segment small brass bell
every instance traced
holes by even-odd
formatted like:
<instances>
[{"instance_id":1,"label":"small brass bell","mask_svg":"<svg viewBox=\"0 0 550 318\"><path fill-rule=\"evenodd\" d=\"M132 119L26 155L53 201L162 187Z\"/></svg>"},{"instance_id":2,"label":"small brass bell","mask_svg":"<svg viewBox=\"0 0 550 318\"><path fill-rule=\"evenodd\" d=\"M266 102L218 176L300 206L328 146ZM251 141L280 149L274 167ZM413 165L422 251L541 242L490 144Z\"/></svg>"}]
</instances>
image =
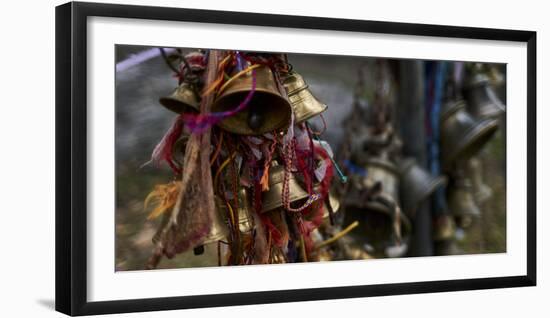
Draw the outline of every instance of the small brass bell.
<instances>
[{"instance_id":1,"label":"small brass bell","mask_svg":"<svg viewBox=\"0 0 550 318\"><path fill-rule=\"evenodd\" d=\"M199 246L217 242L219 241L226 240L229 234L229 230L226 224L222 215L223 211L221 208L223 204L222 200L216 196L215 200L217 209L213 219L210 231Z\"/></svg>"},{"instance_id":2,"label":"small brass bell","mask_svg":"<svg viewBox=\"0 0 550 318\"><path fill-rule=\"evenodd\" d=\"M451 215L443 214L435 220L433 237L435 241L439 241L450 240L454 238L456 229L455 219Z\"/></svg>"},{"instance_id":3,"label":"small brass bell","mask_svg":"<svg viewBox=\"0 0 550 318\"><path fill-rule=\"evenodd\" d=\"M256 88L252 97L246 109L222 120L219 124L221 128L232 133L244 135L259 135L279 129L287 128L290 122L292 109L285 95L287 93L282 93L275 77L270 68L266 66L261 66L255 69L256 75ZM251 90L252 84L252 70L239 77L232 80L219 93L212 107L212 112L218 112L229 111L235 108L243 102Z\"/></svg>"},{"instance_id":4,"label":"small brass bell","mask_svg":"<svg viewBox=\"0 0 550 318\"><path fill-rule=\"evenodd\" d=\"M446 177L442 176L433 176L426 170L419 165L417 163L413 158L408 158L400 162L401 179L400 180L400 190L402 206L405 213L410 216L414 216L417 210L423 202L437 190L437 189L446 185L447 181Z\"/></svg>"},{"instance_id":5,"label":"small brass bell","mask_svg":"<svg viewBox=\"0 0 550 318\"><path fill-rule=\"evenodd\" d=\"M468 111L476 118L498 118L505 110L505 106L499 98L491 85L489 77L485 74L480 72L471 75L469 79L468 78L464 90L464 94L467 104Z\"/></svg>"},{"instance_id":6,"label":"small brass bell","mask_svg":"<svg viewBox=\"0 0 550 318\"><path fill-rule=\"evenodd\" d=\"M245 187L241 187L238 192L239 207L236 212L236 216L238 219L238 223L239 229L241 233L248 233L252 231L254 227L254 222L252 214L252 209L247 190ZM223 216L224 214L226 224L231 222L230 214L229 210L227 206L222 200L217 198L217 206L220 211Z\"/></svg>"},{"instance_id":7,"label":"small brass bell","mask_svg":"<svg viewBox=\"0 0 550 318\"><path fill-rule=\"evenodd\" d=\"M478 204L482 204L492 197L493 192L489 186L483 182L483 170L480 159L474 157L467 161L467 173L472 182L475 200Z\"/></svg>"},{"instance_id":8,"label":"small brass bell","mask_svg":"<svg viewBox=\"0 0 550 318\"><path fill-rule=\"evenodd\" d=\"M271 166L269 169L269 190L262 193L262 208L261 212L267 212L278 208L283 207L283 187L285 171L283 165L278 165L276 161L273 161ZM309 197L309 195L298 182L295 176L292 173L289 177L289 202L293 203L294 202L300 201Z\"/></svg>"},{"instance_id":9,"label":"small brass bell","mask_svg":"<svg viewBox=\"0 0 550 318\"><path fill-rule=\"evenodd\" d=\"M466 111L464 101L460 100L448 100L442 108L440 120L441 130L440 134L441 142L441 151L440 151L443 169L448 171L457 159L466 159L476 154L490 139L496 131L498 127L498 121L495 119L475 119Z\"/></svg>"},{"instance_id":10,"label":"small brass bell","mask_svg":"<svg viewBox=\"0 0 550 318\"><path fill-rule=\"evenodd\" d=\"M183 167L184 163L184 158L185 150L189 137L190 136L184 133L174 144L172 148L172 157L174 161L179 167Z\"/></svg>"},{"instance_id":11,"label":"small brass bell","mask_svg":"<svg viewBox=\"0 0 550 318\"><path fill-rule=\"evenodd\" d=\"M286 91L295 116L295 123L298 124L303 122L326 111L327 105L322 103L313 95L305 81L301 75L293 71L284 81L283 84Z\"/></svg>"},{"instance_id":12,"label":"small brass bell","mask_svg":"<svg viewBox=\"0 0 550 318\"><path fill-rule=\"evenodd\" d=\"M252 210L251 203L249 198L247 189L244 187L240 187L242 188L238 191L239 205L237 216L238 214L239 229L241 233L247 233L251 232L254 228L254 219L252 214Z\"/></svg>"},{"instance_id":13,"label":"small brass bell","mask_svg":"<svg viewBox=\"0 0 550 318\"><path fill-rule=\"evenodd\" d=\"M162 97L158 100L163 106L172 111L179 114L184 113L195 113L199 112L200 106L200 99L198 95L192 88L190 84L186 83L183 83L174 90L172 94L166 97Z\"/></svg>"},{"instance_id":14,"label":"small brass bell","mask_svg":"<svg viewBox=\"0 0 550 318\"><path fill-rule=\"evenodd\" d=\"M465 177L461 176L453 180L453 185L448 192L448 201L451 212L457 220L458 227L467 228L471 226L475 219L479 218L481 214L479 207L476 205L473 194L471 181Z\"/></svg>"}]
</instances>

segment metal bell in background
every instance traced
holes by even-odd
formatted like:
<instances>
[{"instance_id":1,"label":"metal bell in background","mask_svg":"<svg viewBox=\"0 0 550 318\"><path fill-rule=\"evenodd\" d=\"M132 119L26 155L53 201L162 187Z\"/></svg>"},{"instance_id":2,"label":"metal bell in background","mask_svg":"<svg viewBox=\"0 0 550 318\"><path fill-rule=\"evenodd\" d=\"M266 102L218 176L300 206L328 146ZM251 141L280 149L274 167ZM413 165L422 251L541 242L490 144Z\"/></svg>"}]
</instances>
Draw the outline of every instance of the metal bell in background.
<instances>
[{"instance_id":1,"label":"metal bell in background","mask_svg":"<svg viewBox=\"0 0 550 318\"><path fill-rule=\"evenodd\" d=\"M474 119L466 110L464 100L448 100L442 107L440 119L440 136L441 146L440 153L443 169L447 171L451 168L453 163L458 159L466 159L476 154L490 139L496 131L498 127L498 121L495 119Z\"/></svg>"},{"instance_id":2,"label":"metal bell in background","mask_svg":"<svg viewBox=\"0 0 550 318\"><path fill-rule=\"evenodd\" d=\"M455 238L456 225L453 216L446 214L442 214L435 219L433 234L434 241L440 241L451 240Z\"/></svg>"},{"instance_id":3,"label":"metal bell in background","mask_svg":"<svg viewBox=\"0 0 550 318\"><path fill-rule=\"evenodd\" d=\"M199 112L200 106L200 98L197 92L193 89L191 85L187 83L182 83L173 91L171 95L165 97L161 97L159 101L164 107L174 112L179 114L184 113L195 112Z\"/></svg>"},{"instance_id":4,"label":"metal bell in background","mask_svg":"<svg viewBox=\"0 0 550 318\"><path fill-rule=\"evenodd\" d=\"M434 193L437 189L446 185L447 181L446 177L442 176L433 176L425 169L418 165L415 159L410 158L399 161L399 166L401 175L400 182L400 187L401 201L403 210L408 216L413 217L420 206L424 201Z\"/></svg>"},{"instance_id":5,"label":"metal bell in background","mask_svg":"<svg viewBox=\"0 0 550 318\"><path fill-rule=\"evenodd\" d=\"M322 103L313 95L305 81L301 75L295 72L291 72L284 80L283 84L288 96L295 118L295 123L298 124L308 120L309 119L322 113L327 109L327 105Z\"/></svg>"},{"instance_id":6,"label":"metal bell in background","mask_svg":"<svg viewBox=\"0 0 550 318\"><path fill-rule=\"evenodd\" d=\"M474 198L477 203L481 205L492 197L493 191L488 185L483 182L483 172L482 163L480 159L474 157L467 161L467 166L466 168L468 177L472 180L472 185L474 194Z\"/></svg>"},{"instance_id":7,"label":"metal bell in background","mask_svg":"<svg viewBox=\"0 0 550 318\"><path fill-rule=\"evenodd\" d=\"M452 187L449 188L447 195L448 205L451 212L457 221L457 225L462 228L469 228L475 219L480 218L481 212L474 199L472 185L471 181L462 174L453 179Z\"/></svg>"},{"instance_id":8,"label":"metal bell in background","mask_svg":"<svg viewBox=\"0 0 550 318\"><path fill-rule=\"evenodd\" d=\"M396 233L396 214L391 208L381 209L372 209L372 207L349 205L346 209L344 224L346 226L357 220L360 225L353 233L348 234L359 244L364 247L367 253L375 257L398 257L404 255L407 249L407 245L411 232L411 224L407 216L399 213L400 233ZM401 244L396 244L400 237ZM399 245L403 247L398 250Z\"/></svg>"},{"instance_id":9,"label":"metal bell in background","mask_svg":"<svg viewBox=\"0 0 550 318\"><path fill-rule=\"evenodd\" d=\"M367 172L367 178L366 182L372 185L379 183L382 187L382 191L397 201L399 198L399 172L396 166L391 162L387 160L378 158L369 158L366 163L365 168ZM377 202L366 202L368 208L378 210L384 212L389 212L388 207Z\"/></svg>"},{"instance_id":10,"label":"metal bell in background","mask_svg":"<svg viewBox=\"0 0 550 318\"><path fill-rule=\"evenodd\" d=\"M246 109L222 120L218 125L225 130L232 133L244 135L259 135L279 129L287 128L290 122L292 109L286 97L286 93L281 91L274 75L269 67L265 66L261 66L255 69L256 75L256 87L253 95ZM252 86L252 71L244 74L227 82L216 98L212 107L212 112L218 112L229 111L237 107L243 102L251 90Z\"/></svg>"},{"instance_id":11,"label":"metal bell in background","mask_svg":"<svg viewBox=\"0 0 550 318\"><path fill-rule=\"evenodd\" d=\"M283 186L285 170L283 166L279 165L274 160L269 170L269 178L268 182L269 186L269 190L262 193L262 208L261 213L266 212L283 207ZM293 173L289 177L289 200L291 203L303 200L309 197L309 194L301 187Z\"/></svg>"},{"instance_id":12,"label":"metal bell in background","mask_svg":"<svg viewBox=\"0 0 550 318\"><path fill-rule=\"evenodd\" d=\"M468 111L476 118L498 118L501 114L505 112L505 106L498 97L491 84L489 76L488 76L480 71L475 71L467 78L464 90L464 94L467 104Z\"/></svg>"},{"instance_id":13,"label":"metal bell in background","mask_svg":"<svg viewBox=\"0 0 550 318\"><path fill-rule=\"evenodd\" d=\"M434 245L434 253L436 256L440 256L459 255L464 254L464 251L459 247L455 239L449 239L451 240L446 240L436 241Z\"/></svg>"}]
</instances>

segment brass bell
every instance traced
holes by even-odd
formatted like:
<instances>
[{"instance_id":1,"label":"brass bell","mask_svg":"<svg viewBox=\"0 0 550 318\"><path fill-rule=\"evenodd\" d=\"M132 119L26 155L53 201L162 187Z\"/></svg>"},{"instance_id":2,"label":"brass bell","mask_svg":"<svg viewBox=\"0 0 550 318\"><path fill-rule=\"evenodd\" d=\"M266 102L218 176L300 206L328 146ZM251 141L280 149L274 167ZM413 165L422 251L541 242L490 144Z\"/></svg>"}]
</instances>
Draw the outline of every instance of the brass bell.
<instances>
[{"instance_id":1,"label":"brass bell","mask_svg":"<svg viewBox=\"0 0 550 318\"><path fill-rule=\"evenodd\" d=\"M239 229L241 233L248 233L252 231L254 227L254 222L252 214L252 209L247 190L245 187L241 187L238 192L239 205L235 215L238 219L238 223ZM216 197L217 201L217 206L223 216L224 215L226 225L231 222L230 213L227 206L224 201ZM235 213L235 209L233 212Z\"/></svg>"},{"instance_id":2,"label":"brass bell","mask_svg":"<svg viewBox=\"0 0 550 318\"><path fill-rule=\"evenodd\" d=\"M444 214L436 218L434 226L433 236L435 241L439 241L450 240L454 238L456 229L455 219L449 214Z\"/></svg>"},{"instance_id":3,"label":"brass bell","mask_svg":"<svg viewBox=\"0 0 550 318\"><path fill-rule=\"evenodd\" d=\"M347 225L356 220L360 221L359 229L349 234L360 244L368 247L366 252L373 256L377 257L400 256L394 254L389 256L391 249L399 245L405 247L400 253L406 252L406 246L411 234L411 224L408 218L405 214L401 213L397 216L395 212L389 207L382 209L373 209L350 205L346 209L344 224ZM398 216L401 230L397 233L395 226ZM401 244L395 244L399 240Z\"/></svg>"},{"instance_id":4,"label":"brass bell","mask_svg":"<svg viewBox=\"0 0 550 318\"><path fill-rule=\"evenodd\" d=\"M441 146L440 153L443 169L448 171L457 159L466 159L476 154L490 139L496 131L498 127L498 121L495 119L474 119L466 110L464 100L449 100L442 107L440 119L440 138Z\"/></svg>"},{"instance_id":5,"label":"brass bell","mask_svg":"<svg viewBox=\"0 0 550 318\"><path fill-rule=\"evenodd\" d=\"M382 187L382 191L392 198L396 200L399 198L399 172L396 166L390 161L379 158L369 158L366 163L365 168L367 172L367 178L366 183L372 185L376 183L380 183ZM388 211L388 206L381 204L376 201L371 202L366 202L367 208L381 211L382 212L389 213L392 211Z\"/></svg>"},{"instance_id":6,"label":"brass bell","mask_svg":"<svg viewBox=\"0 0 550 318\"><path fill-rule=\"evenodd\" d=\"M182 83L175 89L171 95L165 97L161 97L159 101L163 106L172 111L179 114L184 113L195 113L199 112L200 106L200 99L198 94L193 89L190 84L186 83Z\"/></svg>"},{"instance_id":7,"label":"brass bell","mask_svg":"<svg viewBox=\"0 0 550 318\"><path fill-rule=\"evenodd\" d=\"M500 99L499 99L490 82L490 78L484 73L477 72L471 75L467 81L464 90L464 94L467 104L468 111L476 118L498 118L505 110L505 106Z\"/></svg>"},{"instance_id":8,"label":"brass bell","mask_svg":"<svg viewBox=\"0 0 550 318\"><path fill-rule=\"evenodd\" d=\"M209 233L202 241L201 245L206 245L212 243L218 242L219 241L226 240L229 234L229 230L222 215L223 211L221 208L224 204L220 198L216 197L215 199L217 208L213 218L211 228Z\"/></svg>"},{"instance_id":9,"label":"brass bell","mask_svg":"<svg viewBox=\"0 0 550 318\"><path fill-rule=\"evenodd\" d=\"M288 96L295 118L295 123L298 124L303 122L326 111L327 105L322 103L313 95L305 81L301 75L293 71L284 81L283 84Z\"/></svg>"},{"instance_id":10,"label":"brass bell","mask_svg":"<svg viewBox=\"0 0 550 318\"><path fill-rule=\"evenodd\" d=\"M279 129L287 128L290 122L292 109L284 94L281 90L274 75L269 67L265 66L261 66L255 69L256 75L256 88L252 97L246 109L222 120L219 124L220 127L229 132L244 135L259 135ZM252 86L252 70L241 76L235 78L226 84L219 93L212 107L212 112L219 112L228 111L233 109L243 102L250 91Z\"/></svg>"},{"instance_id":11,"label":"brass bell","mask_svg":"<svg viewBox=\"0 0 550 318\"><path fill-rule=\"evenodd\" d=\"M415 215L416 211L425 200L434 193L437 189L446 185L447 181L446 177L442 176L433 176L426 170L417 164L416 160L412 158L408 158L400 162L400 169L401 173L400 186L401 201L404 212L411 217Z\"/></svg>"},{"instance_id":12,"label":"brass bell","mask_svg":"<svg viewBox=\"0 0 550 318\"><path fill-rule=\"evenodd\" d=\"M239 229L241 233L247 233L251 232L254 228L254 219L252 213L252 208L247 189L242 186L238 192L239 204L238 211L237 216L238 214Z\"/></svg>"},{"instance_id":13,"label":"brass bell","mask_svg":"<svg viewBox=\"0 0 550 318\"><path fill-rule=\"evenodd\" d=\"M269 186L269 190L262 193L262 206L261 213L266 212L283 207L283 186L285 170L283 166L279 165L274 160L269 170L269 178L268 182ZM293 203L308 198L309 194L301 187L293 173L289 177L289 202Z\"/></svg>"},{"instance_id":14,"label":"brass bell","mask_svg":"<svg viewBox=\"0 0 550 318\"><path fill-rule=\"evenodd\" d=\"M464 176L453 179L453 183L448 192L448 201L451 212L457 220L457 225L462 228L467 228L471 226L475 219L479 218L481 214L479 207L476 205L473 194L471 181Z\"/></svg>"},{"instance_id":15,"label":"brass bell","mask_svg":"<svg viewBox=\"0 0 550 318\"><path fill-rule=\"evenodd\" d=\"M474 199L478 204L482 204L492 197L493 192L489 186L483 182L483 170L480 159L474 157L467 161L467 173L469 177L472 181L472 185L474 193Z\"/></svg>"}]
</instances>

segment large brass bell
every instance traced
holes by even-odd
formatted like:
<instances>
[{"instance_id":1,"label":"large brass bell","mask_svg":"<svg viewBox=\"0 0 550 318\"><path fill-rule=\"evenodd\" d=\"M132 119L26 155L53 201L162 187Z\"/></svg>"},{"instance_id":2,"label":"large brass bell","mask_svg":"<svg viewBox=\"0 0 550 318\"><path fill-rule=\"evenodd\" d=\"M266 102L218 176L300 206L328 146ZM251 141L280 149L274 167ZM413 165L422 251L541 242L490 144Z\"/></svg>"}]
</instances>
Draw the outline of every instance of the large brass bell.
<instances>
[{"instance_id":1,"label":"large brass bell","mask_svg":"<svg viewBox=\"0 0 550 318\"><path fill-rule=\"evenodd\" d=\"M327 109L327 105L322 103L313 95L305 81L301 75L295 72L289 74L283 83L295 117L295 123L298 124L322 113Z\"/></svg>"},{"instance_id":2,"label":"large brass bell","mask_svg":"<svg viewBox=\"0 0 550 318\"><path fill-rule=\"evenodd\" d=\"M252 98L244 110L222 120L219 124L221 128L232 133L246 135L259 135L279 129L287 128L290 122L292 109L288 101L285 96L286 94L280 86L270 68L266 66L261 66L255 69L256 77L256 87ZM243 102L251 90L253 77L251 71L230 80L223 86L216 99L212 107L212 112L222 112L232 110Z\"/></svg>"},{"instance_id":3,"label":"large brass bell","mask_svg":"<svg viewBox=\"0 0 550 318\"><path fill-rule=\"evenodd\" d=\"M468 111L476 118L498 118L505 110L505 106L496 94L490 82L490 78L486 74L479 72L474 72L467 80L464 90L464 95L466 99Z\"/></svg>"},{"instance_id":4,"label":"large brass bell","mask_svg":"<svg viewBox=\"0 0 550 318\"><path fill-rule=\"evenodd\" d=\"M347 225L356 220L360 222L359 228L349 235L358 243L366 247L366 252L371 255L377 257L394 257L401 256L407 251L407 243L410 237L411 231L411 224L407 216L387 204L385 209L380 208L378 209L366 208L360 205L350 205L346 206L346 210L344 224ZM399 224L399 229L396 228L396 224ZM378 204L384 205L382 202Z\"/></svg>"},{"instance_id":5,"label":"large brass bell","mask_svg":"<svg viewBox=\"0 0 550 318\"><path fill-rule=\"evenodd\" d=\"M441 142L441 148L440 152L443 169L448 171L457 159L466 159L477 153L490 139L496 131L498 127L498 121L495 119L474 119L466 110L464 101L460 100L449 100L444 105L441 111L440 124L441 130L440 134Z\"/></svg>"},{"instance_id":6,"label":"large brass bell","mask_svg":"<svg viewBox=\"0 0 550 318\"><path fill-rule=\"evenodd\" d=\"M448 192L448 201L451 212L457 220L457 225L462 228L467 228L471 226L475 219L479 218L481 214L480 210L474 199L471 181L464 176L459 176L453 180L453 185Z\"/></svg>"},{"instance_id":7,"label":"large brass bell","mask_svg":"<svg viewBox=\"0 0 550 318\"><path fill-rule=\"evenodd\" d=\"M434 193L437 189L446 185L447 181L446 177L442 176L433 176L426 170L416 163L418 162L412 158L407 158L399 163L401 173L400 186L401 201L404 212L411 217L414 216L417 210L424 201Z\"/></svg>"},{"instance_id":8,"label":"large brass bell","mask_svg":"<svg viewBox=\"0 0 550 318\"><path fill-rule=\"evenodd\" d=\"M268 182L269 186L269 190L262 193L262 207L261 212L266 212L283 207L283 187L285 170L283 166L277 164L274 160L269 170L269 178ZM291 203L303 200L309 197L309 195L298 182L294 175L292 173L289 177L289 202Z\"/></svg>"},{"instance_id":9,"label":"large brass bell","mask_svg":"<svg viewBox=\"0 0 550 318\"><path fill-rule=\"evenodd\" d=\"M159 101L163 106L172 111L179 114L184 113L193 113L199 112L200 106L200 99L197 93L193 89L190 84L186 83L182 83L173 91L171 95L165 97L161 97Z\"/></svg>"}]
</instances>

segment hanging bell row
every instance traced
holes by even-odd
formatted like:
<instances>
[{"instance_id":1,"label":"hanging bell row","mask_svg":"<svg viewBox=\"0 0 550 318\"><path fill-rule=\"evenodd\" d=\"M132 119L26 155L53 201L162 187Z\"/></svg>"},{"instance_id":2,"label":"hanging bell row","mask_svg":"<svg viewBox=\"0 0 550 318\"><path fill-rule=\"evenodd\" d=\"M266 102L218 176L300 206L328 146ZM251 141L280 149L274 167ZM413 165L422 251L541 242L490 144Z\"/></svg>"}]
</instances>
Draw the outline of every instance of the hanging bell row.
<instances>
[{"instance_id":1,"label":"hanging bell row","mask_svg":"<svg viewBox=\"0 0 550 318\"><path fill-rule=\"evenodd\" d=\"M270 68L266 66L256 67L256 88L247 108L219 122L220 127L232 133L246 135L260 135L274 130L287 128L290 121L291 111L295 117L295 123L299 124L326 111L327 106L319 101L311 92L308 85L300 74L293 72L286 77L281 88ZM212 107L213 112L228 111L238 106L246 97L252 88L252 72L247 72L229 82L218 95ZM176 88L172 94L159 100L164 107L176 113L199 113L200 101L200 95L191 84L184 82Z\"/></svg>"}]
</instances>

